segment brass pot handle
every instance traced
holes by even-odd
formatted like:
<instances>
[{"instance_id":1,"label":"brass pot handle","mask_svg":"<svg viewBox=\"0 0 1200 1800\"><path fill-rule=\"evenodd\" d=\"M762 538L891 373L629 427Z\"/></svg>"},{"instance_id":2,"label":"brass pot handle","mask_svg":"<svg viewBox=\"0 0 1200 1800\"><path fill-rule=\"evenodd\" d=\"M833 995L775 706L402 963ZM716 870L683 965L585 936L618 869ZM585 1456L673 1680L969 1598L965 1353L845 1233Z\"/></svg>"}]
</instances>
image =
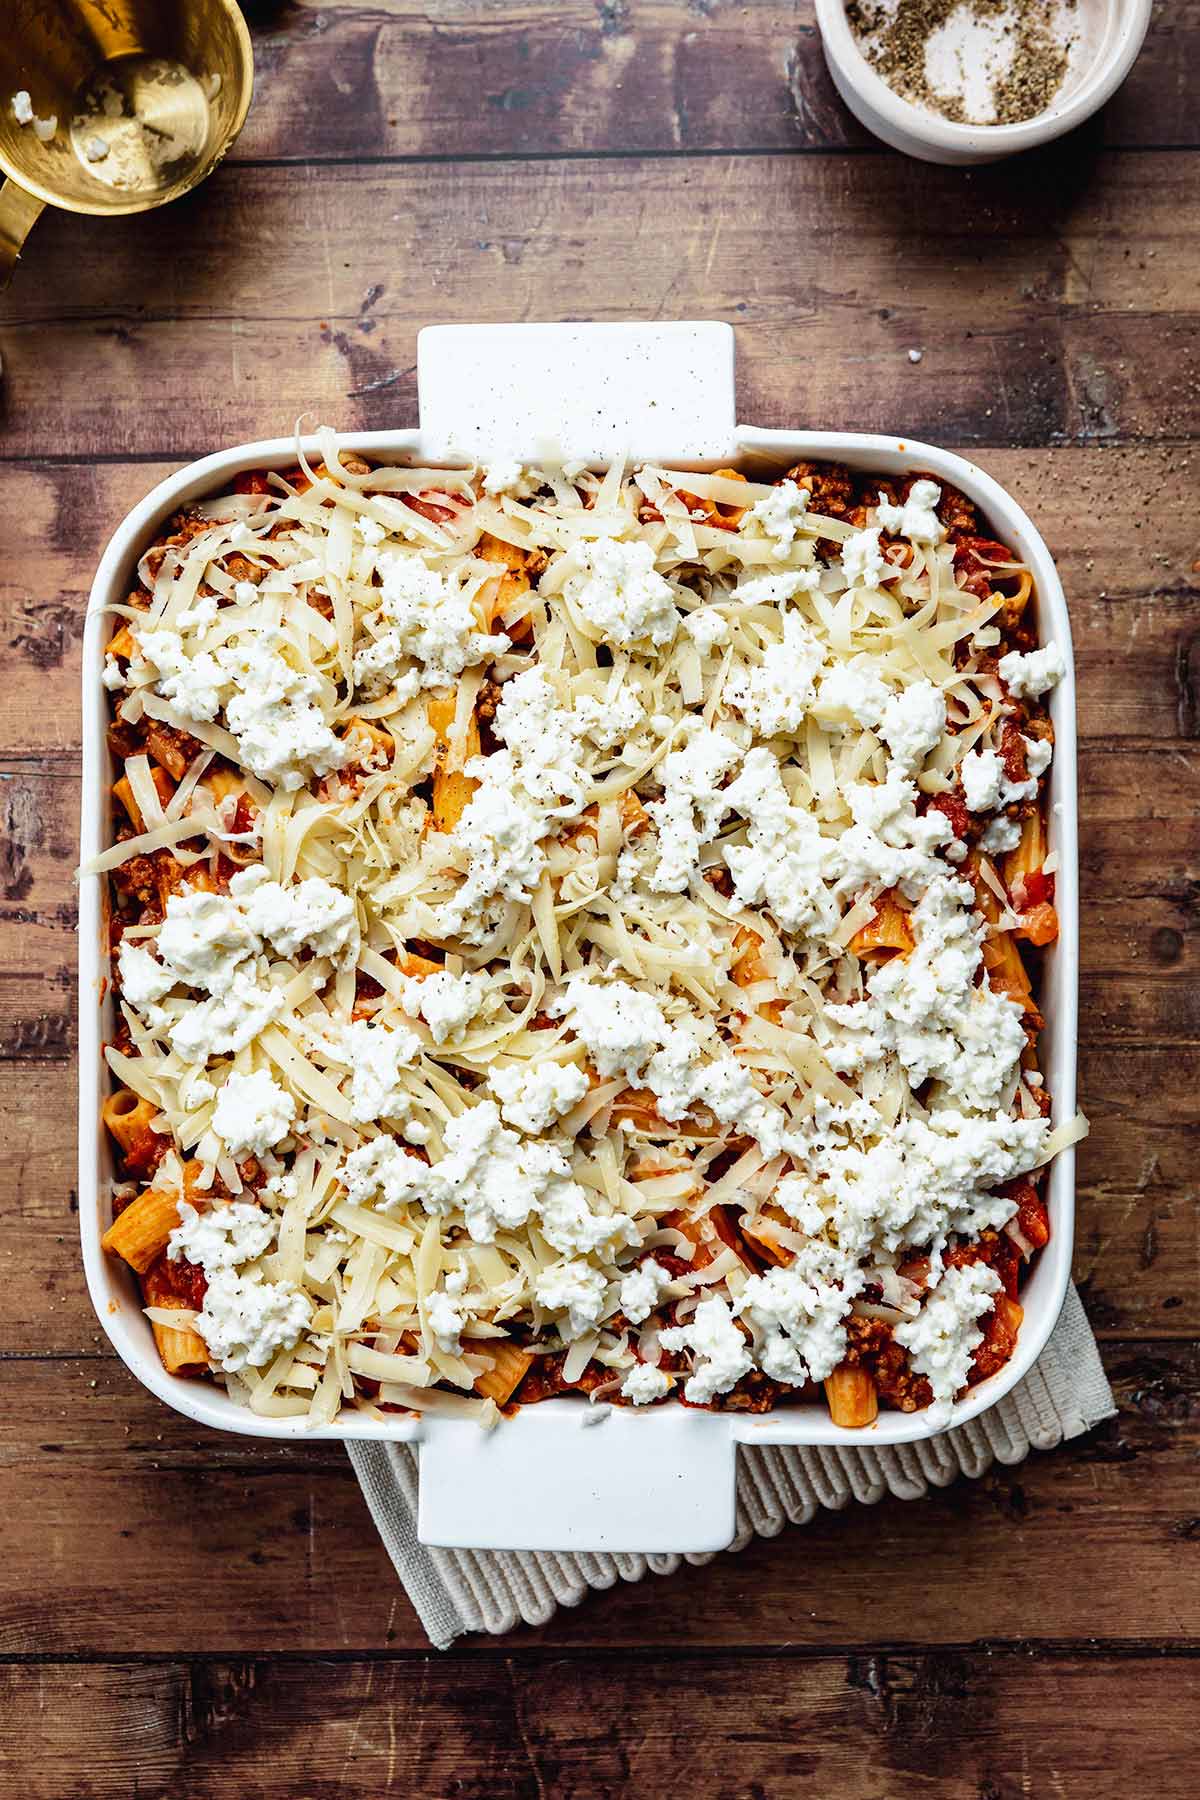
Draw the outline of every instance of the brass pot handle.
<instances>
[{"instance_id":1,"label":"brass pot handle","mask_svg":"<svg viewBox=\"0 0 1200 1800\"><path fill-rule=\"evenodd\" d=\"M45 203L8 177L0 188L0 288L6 286L11 279L26 237L42 211Z\"/></svg>"}]
</instances>

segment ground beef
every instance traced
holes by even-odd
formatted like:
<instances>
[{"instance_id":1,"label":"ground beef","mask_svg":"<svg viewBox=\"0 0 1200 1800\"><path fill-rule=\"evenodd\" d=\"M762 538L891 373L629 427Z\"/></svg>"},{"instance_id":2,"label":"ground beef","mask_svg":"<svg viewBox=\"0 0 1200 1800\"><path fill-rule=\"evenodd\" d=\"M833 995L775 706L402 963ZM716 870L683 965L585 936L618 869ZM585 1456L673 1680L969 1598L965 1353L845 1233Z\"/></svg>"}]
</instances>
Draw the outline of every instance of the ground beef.
<instances>
[{"instance_id":1,"label":"ground beef","mask_svg":"<svg viewBox=\"0 0 1200 1800\"><path fill-rule=\"evenodd\" d=\"M846 518L855 501L855 480L850 470L843 465L832 463L825 464L803 461L788 470L783 479L790 480L809 493L811 510L825 516L840 519Z\"/></svg>"},{"instance_id":2,"label":"ground beef","mask_svg":"<svg viewBox=\"0 0 1200 1800\"><path fill-rule=\"evenodd\" d=\"M156 1261L148 1273L147 1287L160 1294L165 1290L193 1310L200 1311L204 1305L207 1287L207 1282L203 1269L185 1258L172 1259L165 1251Z\"/></svg>"},{"instance_id":3,"label":"ground beef","mask_svg":"<svg viewBox=\"0 0 1200 1800\"><path fill-rule=\"evenodd\" d=\"M999 1371L1010 1359L1017 1343L1022 1315L1020 1309L1001 1298L994 1310L979 1322L985 1335L983 1341L974 1351L967 1385L974 1385Z\"/></svg>"},{"instance_id":4,"label":"ground beef","mask_svg":"<svg viewBox=\"0 0 1200 1800\"><path fill-rule=\"evenodd\" d=\"M875 1381L881 1404L906 1412L919 1410L931 1404L933 1396L929 1381L911 1370L907 1352L895 1343L891 1326L884 1320L852 1316L847 1322L847 1362L867 1369Z\"/></svg>"},{"instance_id":5,"label":"ground beef","mask_svg":"<svg viewBox=\"0 0 1200 1800\"><path fill-rule=\"evenodd\" d=\"M106 732L107 742L111 753L115 760L123 762L143 748L145 736L145 722L134 725L115 719Z\"/></svg>"},{"instance_id":6,"label":"ground beef","mask_svg":"<svg viewBox=\"0 0 1200 1800\"><path fill-rule=\"evenodd\" d=\"M180 892L186 883L196 884L197 878L194 870L185 869L166 848L149 854L134 857L111 872L112 888L119 908L127 917L131 915L143 923L158 923L164 917L167 902L172 894Z\"/></svg>"},{"instance_id":7,"label":"ground beef","mask_svg":"<svg viewBox=\"0 0 1200 1800\"><path fill-rule=\"evenodd\" d=\"M1022 1256L1018 1245L1007 1235L989 1229L981 1233L979 1238L971 1243L952 1247L946 1252L945 1263L947 1268L968 1266L983 1263L994 1269L1002 1281L1005 1293L1011 1298L1016 1298L1022 1264Z\"/></svg>"},{"instance_id":8,"label":"ground beef","mask_svg":"<svg viewBox=\"0 0 1200 1800\"><path fill-rule=\"evenodd\" d=\"M951 541L957 544L962 538L974 536L978 533L978 514L976 506L958 490L943 482L941 499L937 508L938 515Z\"/></svg>"},{"instance_id":9,"label":"ground beef","mask_svg":"<svg viewBox=\"0 0 1200 1800\"><path fill-rule=\"evenodd\" d=\"M780 1383L758 1370L753 1370L738 1381L727 1393L716 1396L704 1409L722 1412L767 1413L789 1400L794 1401L800 1397L800 1391ZM681 1388L675 1396L685 1405L690 1405Z\"/></svg>"},{"instance_id":10,"label":"ground beef","mask_svg":"<svg viewBox=\"0 0 1200 1800\"><path fill-rule=\"evenodd\" d=\"M960 785L953 789L930 798L924 810L939 810L949 822L956 838L965 843L970 843L981 834L982 824L967 808Z\"/></svg>"},{"instance_id":11,"label":"ground beef","mask_svg":"<svg viewBox=\"0 0 1200 1800\"><path fill-rule=\"evenodd\" d=\"M589 1362L578 1379L572 1385L566 1382L563 1372L567 1351L560 1351L537 1357L515 1391L512 1399L518 1404L531 1404L572 1392L589 1393L613 1377L612 1371L595 1362Z\"/></svg>"}]
</instances>

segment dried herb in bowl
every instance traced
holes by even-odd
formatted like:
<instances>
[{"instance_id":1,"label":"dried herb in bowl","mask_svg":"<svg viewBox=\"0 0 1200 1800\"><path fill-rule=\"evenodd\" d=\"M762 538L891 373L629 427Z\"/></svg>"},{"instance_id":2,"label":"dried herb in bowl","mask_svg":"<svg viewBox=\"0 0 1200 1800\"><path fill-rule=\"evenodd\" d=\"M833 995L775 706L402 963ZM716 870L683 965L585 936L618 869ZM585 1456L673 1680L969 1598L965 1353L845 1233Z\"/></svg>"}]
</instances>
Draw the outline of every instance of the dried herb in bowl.
<instances>
[{"instance_id":1,"label":"dried herb in bowl","mask_svg":"<svg viewBox=\"0 0 1200 1800\"><path fill-rule=\"evenodd\" d=\"M926 107L955 122L982 125L1019 123L1045 112L1061 89L1078 36L1078 0L847 0L846 15L861 52L884 81L902 98Z\"/></svg>"}]
</instances>

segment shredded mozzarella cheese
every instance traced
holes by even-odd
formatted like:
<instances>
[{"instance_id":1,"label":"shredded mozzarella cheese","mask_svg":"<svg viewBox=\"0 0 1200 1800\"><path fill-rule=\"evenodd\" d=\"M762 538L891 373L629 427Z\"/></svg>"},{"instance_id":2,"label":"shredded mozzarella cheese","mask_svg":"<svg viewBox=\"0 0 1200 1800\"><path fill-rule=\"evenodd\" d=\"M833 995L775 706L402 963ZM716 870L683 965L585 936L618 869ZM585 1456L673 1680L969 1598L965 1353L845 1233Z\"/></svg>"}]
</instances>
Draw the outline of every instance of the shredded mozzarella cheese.
<instances>
[{"instance_id":1,"label":"shredded mozzarella cheese","mask_svg":"<svg viewBox=\"0 0 1200 1800\"><path fill-rule=\"evenodd\" d=\"M494 462L477 471L350 467L324 435L324 465L204 504L140 565L144 594L105 665L119 729L140 745L125 761L131 834L105 853L121 927L113 966L126 1038L108 1052L115 1075L151 1106L181 1198L169 1254L204 1273L205 1305L189 1315L229 1388L257 1409L331 1419L344 1404L450 1410L493 1422L492 1360L519 1343L526 1363L558 1350L567 1382L599 1367L605 1394L646 1406L673 1391L710 1405L749 1377L792 1388L827 1379L846 1355L852 1307L888 1318L941 1405L962 1389L997 1288L986 1266L943 1267L951 1241L1002 1229L1017 1209L998 1189L1035 1171L1061 1143L1040 1111L1022 1000L986 979L992 930L964 861L970 836L995 855L1015 847L1052 752L1044 722L1023 739L1029 780L1010 782L990 732L1008 712L990 653L1003 594L982 600L961 585L936 483L914 480L901 504L867 491L855 525L794 477L773 486L652 467L604 474ZM1035 701L1064 669L1054 645L999 657L1007 694ZM935 801L957 784L973 822L962 839ZM899 1271L926 1258L928 1293ZM863 951L884 913L894 935ZM747 1234L730 1242L726 1206Z\"/></svg>"}]
</instances>

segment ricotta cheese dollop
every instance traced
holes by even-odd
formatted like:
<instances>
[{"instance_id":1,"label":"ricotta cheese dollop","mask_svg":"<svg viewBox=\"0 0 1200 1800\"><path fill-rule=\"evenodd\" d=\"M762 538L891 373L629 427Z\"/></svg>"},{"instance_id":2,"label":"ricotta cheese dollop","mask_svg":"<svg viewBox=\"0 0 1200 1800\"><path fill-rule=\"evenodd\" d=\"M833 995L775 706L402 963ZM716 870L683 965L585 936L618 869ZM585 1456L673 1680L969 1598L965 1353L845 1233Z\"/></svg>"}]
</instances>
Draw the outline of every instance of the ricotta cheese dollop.
<instances>
[{"instance_id":1,"label":"ricotta cheese dollop","mask_svg":"<svg viewBox=\"0 0 1200 1800\"><path fill-rule=\"evenodd\" d=\"M931 482L801 464L777 482L659 467L495 460L434 471L401 460L375 472L324 434L319 455L187 511L146 554L105 656L116 744L130 747L113 797L127 818L110 853L117 1018L107 1057L132 1098L111 1110L113 1134L142 1132L123 1173L182 1199L167 1255L198 1268L196 1326L220 1379L257 1409L329 1422L345 1405L427 1407L492 1422L508 1399L564 1380L640 1408L677 1393L701 1406L820 1383L887 1334L945 1408L971 1379L1001 1289L989 1263L1026 1254L1012 1193L1064 1143L1030 1052L1039 1015L995 952L1005 929L1050 934L1054 861L1016 877L1005 853L1038 844L1027 823L1053 754L1043 697L1066 670L1056 644L1012 651L1008 601L957 567L971 504Z\"/></svg>"}]
</instances>

